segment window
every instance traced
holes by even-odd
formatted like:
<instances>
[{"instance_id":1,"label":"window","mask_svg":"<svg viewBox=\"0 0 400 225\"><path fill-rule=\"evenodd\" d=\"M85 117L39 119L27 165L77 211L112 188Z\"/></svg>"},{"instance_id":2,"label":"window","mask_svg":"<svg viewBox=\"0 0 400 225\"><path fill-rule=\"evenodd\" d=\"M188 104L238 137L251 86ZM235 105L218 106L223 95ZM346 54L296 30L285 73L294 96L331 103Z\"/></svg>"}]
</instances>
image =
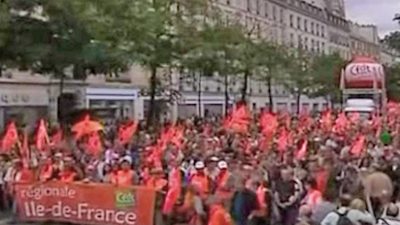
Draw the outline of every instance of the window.
<instances>
[{"instance_id":1,"label":"window","mask_svg":"<svg viewBox=\"0 0 400 225\"><path fill-rule=\"evenodd\" d=\"M251 0L247 0L247 11L250 12L251 12L251 7L252 9L251 4Z\"/></svg>"},{"instance_id":2,"label":"window","mask_svg":"<svg viewBox=\"0 0 400 225\"><path fill-rule=\"evenodd\" d=\"M272 10L274 10L272 12L273 16L273 20L276 21L277 20L276 15L276 6L273 6Z\"/></svg>"},{"instance_id":3,"label":"window","mask_svg":"<svg viewBox=\"0 0 400 225\"><path fill-rule=\"evenodd\" d=\"M321 26L321 36L324 37L325 37L325 27L323 26Z\"/></svg>"},{"instance_id":4,"label":"window","mask_svg":"<svg viewBox=\"0 0 400 225\"><path fill-rule=\"evenodd\" d=\"M290 35L290 47L294 47L294 35L292 32Z\"/></svg>"},{"instance_id":5,"label":"window","mask_svg":"<svg viewBox=\"0 0 400 225\"><path fill-rule=\"evenodd\" d=\"M311 22L311 33L314 34L314 22Z\"/></svg>"},{"instance_id":6,"label":"window","mask_svg":"<svg viewBox=\"0 0 400 225\"><path fill-rule=\"evenodd\" d=\"M308 50L308 39L306 36L304 39L304 46L305 50Z\"/></svg>"},{"instance_id":7,"label":"window","mask_svg":"<svg viewBox=\"0 0 400 225\"><path fill-rule=\"evenodd\" d=\"M221 87L219 85L216 90L218 91L216 92L221 92Z\"/></svg>"},{"instance_id":8,"label":"window","mask_svg":"<svg viewBox=\"0 0 400 225\"><path fill-rule=\"evenodd\" d=\"M258 90L259 94L262 94L262 89L261 88Z\"/></svg>"},{"instance_id":9,"label":"window","mask_svg":"<svg viewBox=\"0 0 400 225\"><path fill-rule=\"evenodd\" d=\"M311 51L313 52L315 48L315 42L312 38L311 40Z\"/></svg>"},{"instance_id":10,"label":"window","mask_svg":"<svg viewBox=\"0 0 400 225\"><path fill-rule=\"evenodd\" d=\"M260 15L260 0L256 0L256 11L257 15Z\"/></svg>"},{"instance_id":11,"label":"window","mask_svg":"<svg viewBox=\"0 0 400 225\"><path fill-rule=\"evenodd\" d=\"M297 28L301 30L301 18L299 17L297 17Z\"/></svg>"},{"instance_id":12,"label":"window","mask_svg":"<svg viewBox=\"0 0 400 225\"><path fill-rule=\"evenodd\" d=\"M283 23L284 21L284 11L281 7L280 12L280 23Z\"/></svg>"},{"instance_id":13,"label":"window","mask_svg":"<svg viewBox=\"0 0 400 225\"><path fill-rule=\"evenodd\" d=\"M320 34L320 29L319 26L320 28L319 24L316 24L316 35L319 36Z\"/></svg>"},{"instance_id":14,"label":"window","mask_svg":"<svg viewBox=\"0 0 400 225\"><path fill-rule=\"evenodd\" d=\"M204 89L204 91L209 91L209 87L207 86L205 86Z\"/></svg>"},{"instance_id":15,"label":"window","mask_svg":"<svg viewBox=\"0 0 400 225\"><path fill-rule=\"evenodd\" d=\"M226 4L229 5L231 4L230 0L226 0Z\"/></svg>"},{"instance_id":16,"label":"window","mask_svg":"<svg viewBox=\"0 0 400 225\"><path fill-rule=\"evenodd\" d=\"M265 1L264 6L264 14L267 19L268 17L268 9L269 11L268 3L269 2Z\"/></svg>"},{"instance_id":17,"label":"window","mask_svg":"<svg viewBox=\"0 0 400 225\"><path fill-rule=\"evenodd\" d=\"M308 23L307 19L304 19L304 28L305 32L308 32Z\"/></svg>"},{"instance_id":18,"label":"window","mask_svg":"<svg viewBox=\"0 0 400 225\"><path fill-rule=\"evenodd\" d=\"M302 48L302 39L301 35L298 35L298 48Z\"/></svg>"},{"instance_id":19,"label":"window","mask_svg":"<svg viewBox=\"0 0 400 225\"><path fill-rule=\"evenodd\" d=\"M320 42L318 40L316 43L317 48L317 52L320 52Z\"/></svg>"},{"instance_id":20,"label":"window","mask_svg":"<svg viewBox=\"0 0 400 225\"><path fill-rule=\"evenodd\" d=\"M290 14L289 19L290 27L294 28L293 27L293 16L294 15Z\"/></svg>"},{"instance_id":21,"label":"window","mask_svg":"<svg viewBox=\"0 0 400 225\"><path fill-rule=\"evenodd\" d=\"M324 54L325 52L325 43L323 42L320 44L322 45L321 50Z\"/></svg>"}]
</instances>

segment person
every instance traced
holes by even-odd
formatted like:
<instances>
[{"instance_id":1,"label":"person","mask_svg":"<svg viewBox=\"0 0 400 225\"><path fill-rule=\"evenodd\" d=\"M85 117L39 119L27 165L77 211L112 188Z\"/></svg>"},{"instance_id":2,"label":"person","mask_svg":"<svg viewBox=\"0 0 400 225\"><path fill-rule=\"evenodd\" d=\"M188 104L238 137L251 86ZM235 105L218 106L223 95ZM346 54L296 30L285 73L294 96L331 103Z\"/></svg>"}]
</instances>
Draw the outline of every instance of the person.
<instances>
[{"instance_id":1,"label":"person","mask_svg":"<svg viewBox=\"0 0 400 225\"><path fill-rule=\"evenodd\" d=\"M246 187L246 180L239 177L236 186L236 190L233 195L231 203L231 214L234 221L237 225L248 225L249 220L253 219L256 211L260 209L259 203L258 202L256 193Z\"/></svg>"},{"instance_id":2,"label":"person","mask_svg":"<svg viewBox=\"0 0 400 225\"><path fill-rule=\"evenodd\" d=\"M301 204L310 206L311 210L314 211L316 207L316 205L320 203L322 200L322 196L321 192L316 188L318 188L315 179L310 177L306 181L305 187L306 191L306 195L303 199Z\"/></svg>"},{"instance_id":3,"label":"person","mask_svg":"<svg viewBox=\"0 0 400 225\"><path fill-rule=\"evenodd\" d=\"M387 210L386 215L385 215L377 220L377 225L400 225L399 213L399 209L398 206L392 203L387 207Z\"/></svg>"},{"instance_id":4,"label":"person","mask_svg":"<svg viewBox=\"0 0 400 225\"><path fill-rule=\"evenodd\" d=\"M223 205L223 203L224 199L216 196L214 196L214 198L210 204L209 214L208 225L233 225L233 221L230 215L226 210Z\"/></svg>"},{"instance_id":5,"label":"person","mask_svg":"<svg viewBox=\"0 0 400 225\"><path fill-rule=\"evenodd\" d=\"M337 207L338 206L334 203L335 197L335 192L331 191L326 191L326 192L322 194L322 197L320 202L316 204L316 205L312 213L311 219L315 222L315 223L320 224L325 217L331 212L335 211Z\"/></svg>"},{"instance_id":6,"label":"person","mask_svg":"<svg viewBox=\"0 0 400 225\"><path fill-rule=\"evenodd\" d=\"M131 168L132 159L128 156L124 156L124 157L120 159L120 169L113 178L111 182L112 184L120 186L131 186L135 184L136 183L135 181L136 177L135 173Z\"/></svg>"},{"instance_id":7,"label":"person","mask_svg":"<svg viewBox=\"0 0 400 225\"><path fill-rule=\"evenodd\" d=\"M311 219L312 213L312 208L308 205L304 205L300 207L299 212L299 217L298 217L296 225L315 225L318 223L316 223Z\"/></svg>"},{"instance_id":8,"label":"person","mask_svg":"<svg viewBox=\"0 0 400 225\"><path fill-rule=\"evenodd\" d=\"M276 184L274 198L275 196L275 201L279 209L283 225L295 225L298 214L298 206L300 199L302 191L301 184L293 178L293 171L290 167L286 167L281 170L281 177Z\"/></svg>"},{"instance_id":9,"label":"person","mask_svg":"<svg viewBox=\"0 0 400 225\"><path fill-rule=\"evenodd\" d=\"M177 212L175 212L179 215L182 215L184 218L185 224L194 225L205 225L204 221L206 217L206 212L203 204L202 197L199 192L197 186L193 185L189 185L185 194L183 202L183 205L177 208Z\"/></svg>"},{"instance_id":10,"label":"person","mask_svg":"<svg viewBox=\"0 0 400 225\"><path fill-rule=\"evenodd\" d=\"M219 170L219 172L216 178L216 189L215 193L220 197L225 199L228 200L232 197L232 188L233 178L231 174L228 170L228 165L226 161L219 161L217 165Z\"/></svg>"},{"instance_id":11,"label":"person","mask_svg":"<svg viewBox=\"0 0 400 225\"><path fill-rule=\"evenodd\" d=\"M374 225L376 221L375 220L374 216L367 212L364 212L357 209L354 209L350 208L350 204L352 200L351 196L349 195L343 195L340 199L340 205L339 209L335 211L330 213L325 217L321 223L321 225L337 225L341 217L345 217L353 224L358 224L362 223L367 224Z\"/></svg>"},{"instance_id":12,"label":"person","mask_svg":"<svg viewBox=\"0 0 400 225\"><path fill-rule=\"evenodd\" d=\"M190 179L189 182L191 185L196 186L200 194L203 198L203 199L207 198L207 196L210 192L211 186L211 182L210 178L206 175L205 170L205 166L203 161L197 161L195 164L195 172Z\"/></svg>"}]
</instances>

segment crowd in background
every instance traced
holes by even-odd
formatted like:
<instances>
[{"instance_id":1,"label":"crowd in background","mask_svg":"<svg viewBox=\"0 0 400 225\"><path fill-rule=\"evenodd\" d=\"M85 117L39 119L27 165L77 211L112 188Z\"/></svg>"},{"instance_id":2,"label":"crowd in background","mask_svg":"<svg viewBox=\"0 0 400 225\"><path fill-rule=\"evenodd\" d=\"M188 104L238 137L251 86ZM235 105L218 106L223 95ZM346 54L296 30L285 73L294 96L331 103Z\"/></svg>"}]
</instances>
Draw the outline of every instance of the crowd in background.
<instances>
[{"instance_id":1,"label":"crowd in background","mask_svg":"<svg viewBox=\"0 0 400 225\"><path fill-rule=\"evenodd\" d=\"M145 128L145 123L136 124L128 142L120 140L121 132L117 123L103 127L98 142L93 142L92 137L65 135L58 143L50 143L38 150L37 142L28 144L29 157L22 153L23 142L0 154L0 210L13 211L14 206L15 183L45 182L49 181L107 183L121 186L142 185L157 189L156 224L229 225L267 224L276 225L300 225L400 224L400 153L399 148L397 114L384 120L376 115L366 120L354 114L345 118L343 114L329 111L316 116L302 115L295 117L282 113L250 116L248 120L232 116L227 119L216 117L181 120L174 124L166 123L162 126ZM100 145L102 150L88 150Z\"/></svg>"}]
</instances>

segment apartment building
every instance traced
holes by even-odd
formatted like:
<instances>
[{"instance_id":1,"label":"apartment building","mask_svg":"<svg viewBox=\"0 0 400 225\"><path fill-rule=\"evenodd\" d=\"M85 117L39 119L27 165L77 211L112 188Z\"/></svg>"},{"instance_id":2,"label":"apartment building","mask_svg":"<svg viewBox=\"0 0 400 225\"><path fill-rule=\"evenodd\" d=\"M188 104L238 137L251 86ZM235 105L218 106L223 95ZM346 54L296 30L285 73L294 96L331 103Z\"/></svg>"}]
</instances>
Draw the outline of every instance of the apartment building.
<instances>
[{"instance_id":1,"label":"apartment building","mask_svg":"<svg viewBox=\"0 0 400 225\"><path fill-rule=\"evenodd\" d=\"M350 27L350 48L352 55L357 55L373 57L373 58L380 59L380 54L381 48L378 35L378 28L373 25L362 25L355 23L349 23Z\"/></svg>"}]
</instances>

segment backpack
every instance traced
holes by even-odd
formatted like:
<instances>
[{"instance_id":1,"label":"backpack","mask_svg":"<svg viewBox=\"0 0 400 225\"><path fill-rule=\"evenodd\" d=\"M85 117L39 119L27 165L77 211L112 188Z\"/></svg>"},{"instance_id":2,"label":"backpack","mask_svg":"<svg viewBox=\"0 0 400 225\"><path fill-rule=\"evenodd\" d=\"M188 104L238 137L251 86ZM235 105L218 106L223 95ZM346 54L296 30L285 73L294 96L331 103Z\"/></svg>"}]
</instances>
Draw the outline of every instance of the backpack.
<instances>
[{"instance_id":1,"label":"backpack","mask_svg":"<svg viewBox=\"0 0 400 225\"><path fill-rule=\"evenodd\" d=\"M346 210L346 212L344 213L339 213L337 210L336 213L339 217L338 221L337 221L336 225L354 225L352 221L347 217L347 215L349 211L350 210Z\"/></svg>"}]
</instances>

